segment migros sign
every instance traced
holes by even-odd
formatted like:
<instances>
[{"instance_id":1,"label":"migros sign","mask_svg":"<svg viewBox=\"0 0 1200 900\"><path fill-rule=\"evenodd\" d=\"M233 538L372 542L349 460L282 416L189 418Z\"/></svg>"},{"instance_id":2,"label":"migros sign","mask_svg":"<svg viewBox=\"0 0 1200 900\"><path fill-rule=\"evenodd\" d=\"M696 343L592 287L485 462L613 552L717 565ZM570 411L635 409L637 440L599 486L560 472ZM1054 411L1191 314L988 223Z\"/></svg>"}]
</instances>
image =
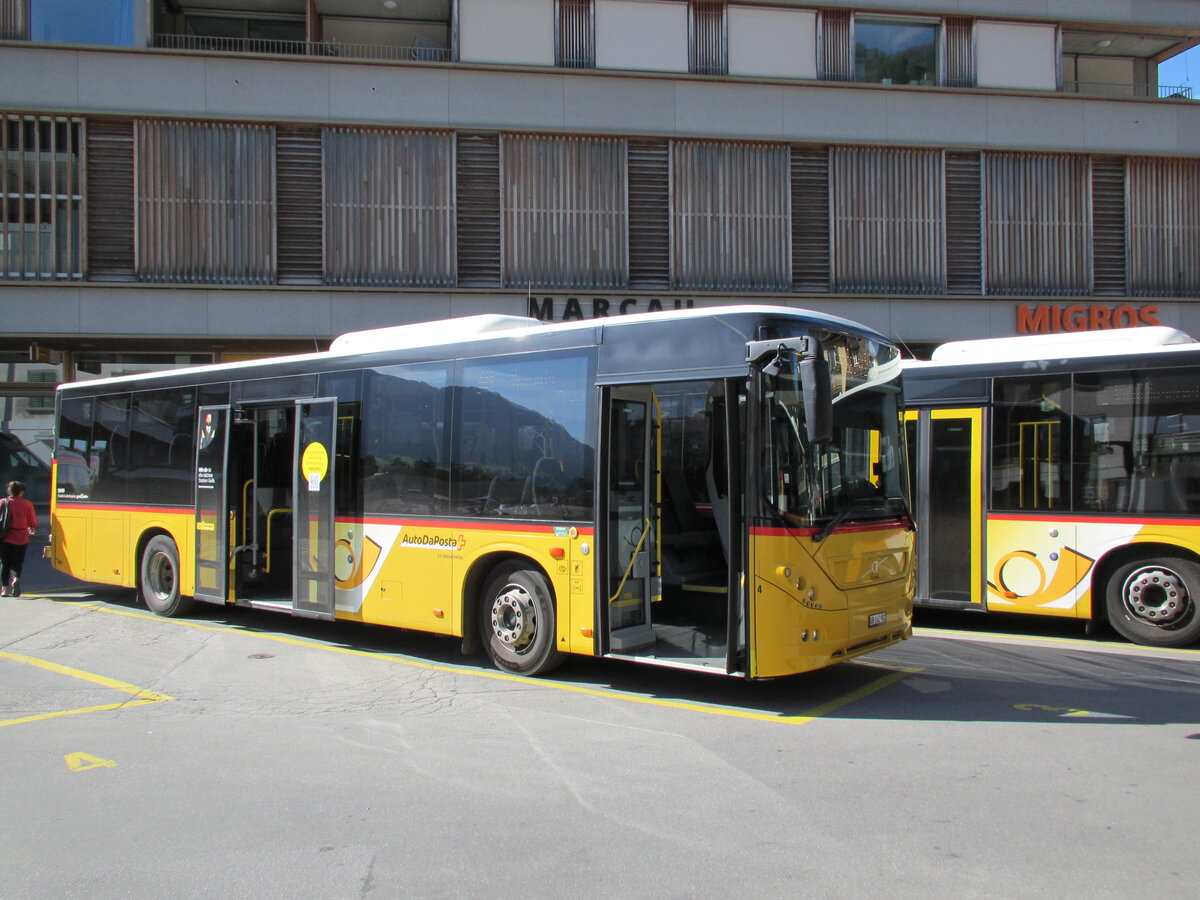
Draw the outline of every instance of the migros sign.
<instances>
[{"instance_id":1,"label":"migros sign","mask_svg":"<svg viewBox=\"0 0 1200 900\"><path fill-rule=\"evenodd\" d=\"M1159 307L1152 305L1136 307L1129 305L1115 306L1075 304L1066 306L1044 305L1034 306L1020 305L1016 307L1016 334L1044 334L1134 327L1144 325L1161 325L1158 317Z\"/></svg>"}]
</instances>

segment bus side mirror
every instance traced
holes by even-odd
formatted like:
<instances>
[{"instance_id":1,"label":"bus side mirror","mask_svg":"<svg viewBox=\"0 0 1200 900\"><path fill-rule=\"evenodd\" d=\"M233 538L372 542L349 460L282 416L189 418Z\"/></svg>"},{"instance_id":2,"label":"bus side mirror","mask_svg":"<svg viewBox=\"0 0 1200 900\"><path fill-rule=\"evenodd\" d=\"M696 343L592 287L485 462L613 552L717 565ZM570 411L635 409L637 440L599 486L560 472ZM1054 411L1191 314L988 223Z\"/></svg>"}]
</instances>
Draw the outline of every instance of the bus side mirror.
<instances>
[{"instance_id":1,"label":"bus side mirror","mask_svg":"<svg viewBox=\"0 0 1200 900\"><path fill-rule=\"evenodd\" d=\"M819 342L811 341L810 348L815 344L815 352L810 351L802 355L800 365L807 436L811 445L829 444L833 439L832 404L832 386L829 366Z\"/></svg>"}]
</instances>

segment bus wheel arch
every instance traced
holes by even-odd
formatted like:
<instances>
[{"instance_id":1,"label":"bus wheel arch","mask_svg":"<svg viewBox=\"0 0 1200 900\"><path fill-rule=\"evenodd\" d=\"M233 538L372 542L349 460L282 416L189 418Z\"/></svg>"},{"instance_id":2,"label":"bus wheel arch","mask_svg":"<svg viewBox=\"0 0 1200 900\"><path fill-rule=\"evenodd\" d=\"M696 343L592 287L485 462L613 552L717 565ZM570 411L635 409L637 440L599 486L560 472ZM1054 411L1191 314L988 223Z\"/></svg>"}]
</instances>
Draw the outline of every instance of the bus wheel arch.
<instances>
[{"instance_id":1,"label":"bus wheel arch","mask_svg":"<svg viewBox=\"0 0 1200 900\"><path fill-rule=\"evenodd\" d=\"M1134 643L1163 647L1183 647L1200 640L1200 556L1172 544L1138 543L1120 549L1105 556L1097 566L1093 580L1093 611L1096 616L1103 615L1116 631Z\"/></svg>"},{"instance_id":2,"label":"bus wheel arch","mask_svg":"<svg viewBox=\"0 0 1200 900\"><path fill-rule=\"evenodd\" d=\"M195 598L181 595L179 551L174 539L167 531L155 530L146 532L139 540L137 555L137 582L140 595L150 610L160 616L173 617L185 615L195 607Z\"/></svg>"},{"instance_id":3,"label":"bus wheel arch","mask_svg":"<svg viewBox=\"0 0 1200 900\"><path fill-rule=\"evenodd\" d=\"M504 671L530 676L546 674L561 664L564 654L557 648L557 604L552 584L544 569L530 558L518 554L500 553L478 560L464 583L464 635L476 634L494 665Z\"/></svg>"}]
</instances>

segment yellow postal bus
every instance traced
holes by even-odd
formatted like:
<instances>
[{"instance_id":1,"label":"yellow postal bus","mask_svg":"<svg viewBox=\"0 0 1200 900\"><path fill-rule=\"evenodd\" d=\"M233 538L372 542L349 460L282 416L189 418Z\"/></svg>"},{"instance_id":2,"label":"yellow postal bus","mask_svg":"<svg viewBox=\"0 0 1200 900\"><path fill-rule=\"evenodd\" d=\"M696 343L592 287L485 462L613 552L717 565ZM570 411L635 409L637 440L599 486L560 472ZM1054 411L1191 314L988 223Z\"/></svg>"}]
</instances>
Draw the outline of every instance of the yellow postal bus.
<instances>
[{"instance_id":1,"label":"yellow postal bus","mask_svg":"<svg viewBox=\"0 0 1200 900\"><path fill-rule=\"evenodd\" d=\"M137 588L149 608L165 616L185 614L198 602L273 610L292 615L368 622L459 636L468 650L482 644L500 669L532 675L548 671L568 653L626 658L755 678L807 671L885 646L911 635L913 533L906 503L898 351L878 333L838 318L783 308L742 306L545 325L521 317L481 316L343 335L326 352L63 385L58 391L52 553L55 568L82 579Z\"/></svg>"},{"instance_id":2,"label":"yellow postal bus","mask_svg":"<svg viewBox=\"0 0 1200 900\"><path fill-rule=\"evenodd\" d=\"M1189 645L1200 636L1200 343L1170 328L1146 328L957 342L936 349L930 362L904 361L904 378L914 490L921 529L917 605L1107 620L1119 633L1138 643L1169 647Z\"/></svg>"}]
</instances>

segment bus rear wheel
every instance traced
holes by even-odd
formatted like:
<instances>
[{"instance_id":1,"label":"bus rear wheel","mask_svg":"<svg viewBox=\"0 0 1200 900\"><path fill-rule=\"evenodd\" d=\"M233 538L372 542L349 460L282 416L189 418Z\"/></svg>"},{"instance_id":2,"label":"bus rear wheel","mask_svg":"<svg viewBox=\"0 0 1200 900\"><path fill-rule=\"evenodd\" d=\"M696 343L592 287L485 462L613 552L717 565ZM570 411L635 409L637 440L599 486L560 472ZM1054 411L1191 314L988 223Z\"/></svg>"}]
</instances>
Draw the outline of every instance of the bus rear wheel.
<instances>
[{"instance_id":1,"label":"bus rear wheel","mask_svg":"<svg viewBox=\"0 0 1200 900\"><path fill-rule=\"evenodd\" d=\"M511 564L499 568L488 580L483 592L479 620L482 640L494 665L505 671L528 676L547 674L562 662L564 655L556 646L556 615L551 589L545 577L539 572Z\"/></svg>"},{"instance_id":2,"label":"bus rear wheel","mask_svg":"<svg viewBox=\"0 0 1200 900\"><path fill-rule=\"evenodd\" d=\"M195 599L180 595L179 566L178 550L173 540L165 535L157 535L148 542L143 551L140 564L141 595L149 609L160 616L169 617L184 615L194 608Z\"/></svg>"},{"instance_id":3,"label":"bus rear wheel","mask_svg":"<svg viewBox=\"0 0 1200 900\"><path fill-rule=\"evenodd\" d=\"M1131 561L1120 566L1108 580L1106 588L1106 608L1110 624L1121 634L1135 643L1164 647L1182 647L1200 639L1200 564L1176 556Z\"/></svg>"}]
</instances>

